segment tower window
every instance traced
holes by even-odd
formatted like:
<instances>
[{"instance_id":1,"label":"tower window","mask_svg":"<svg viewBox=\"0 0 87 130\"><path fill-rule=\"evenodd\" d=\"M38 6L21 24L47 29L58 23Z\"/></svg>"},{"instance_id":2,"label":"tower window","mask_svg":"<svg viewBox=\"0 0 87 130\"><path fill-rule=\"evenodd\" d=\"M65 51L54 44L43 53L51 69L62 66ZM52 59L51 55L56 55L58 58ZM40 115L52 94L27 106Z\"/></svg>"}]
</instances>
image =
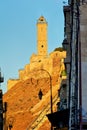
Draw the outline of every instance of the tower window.
<instances>
[{"instance_id":1,"label":"tower window","mask_svg":"<svg viewBox=\"0 0 87 130\"><path fill-rule=\"evenodd\" d=\"M43 18L40 20L43 21Z\"/></svg>"},{"instance_id":2,"label":"tower window","mask_svg":"<svg viewBox=\"0 0 87 130\"><path fill-rule=\"evenodd\" d=\"M38 61L41 62L41 60Z\"/></svg>"},{"instance_id":3,"label":"tower window","mask_svg":"<svg viewBox=\"0 0 87 130\"><path fill-rule=\"evenodd\" d=\"M42 48L45 46L41 45Z\"/></svg>"}]
</instances>

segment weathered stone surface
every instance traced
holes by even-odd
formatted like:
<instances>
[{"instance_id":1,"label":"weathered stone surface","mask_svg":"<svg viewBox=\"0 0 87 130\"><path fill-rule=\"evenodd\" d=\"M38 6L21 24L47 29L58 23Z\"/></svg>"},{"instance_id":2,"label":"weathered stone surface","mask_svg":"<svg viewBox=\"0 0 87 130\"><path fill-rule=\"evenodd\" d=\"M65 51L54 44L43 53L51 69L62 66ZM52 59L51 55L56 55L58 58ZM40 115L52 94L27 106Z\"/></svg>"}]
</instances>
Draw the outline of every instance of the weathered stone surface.
<instances>
[{"instance_id":1,"label":"weathered stone surface","mask_svg":"<svg viewBox=\"0 0 87 130\"><path fill-rule=\"evenodd\" d=\"M83 119L86 119L87 121L87 105L86 101L87 97L87 78L86 80L87 74L87 4L83 4L80 8L80 29L81 43L81 57L82 65L81 63L82 67L82 71L81 75L82 77L82 105L83 115Z\"/></svg>"}]
</instances>

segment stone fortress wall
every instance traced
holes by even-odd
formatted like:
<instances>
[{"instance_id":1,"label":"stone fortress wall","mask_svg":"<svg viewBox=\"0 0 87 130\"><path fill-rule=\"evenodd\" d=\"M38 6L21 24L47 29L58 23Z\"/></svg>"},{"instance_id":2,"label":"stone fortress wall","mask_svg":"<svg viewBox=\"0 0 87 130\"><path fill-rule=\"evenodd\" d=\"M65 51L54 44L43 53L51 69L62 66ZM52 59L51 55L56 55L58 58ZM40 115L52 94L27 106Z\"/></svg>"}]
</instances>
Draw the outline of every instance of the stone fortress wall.
<instances>
[{"instance_id":1,"label":"stone fortress wall","mask_svg":"<svg viewBox=\"0 0 87 130\"><path fill-rule=\"evenodd\" d=\"M37 70L41 70L42 69L47 70L50 74L51 76L56 75L61 72L58 72L62 70L59 68L63 68L64 70L64 62L63 64L62 59L66 58L66 51L54 51L49 54L48 53L48 49L47 51L48 46L47 39L47 25L48 25L44 17L42 16L38 19L37 24L37 31L38 29L37 34L37 54L32 54L32 56L30 58L30 63L25 65L24 69L20 70L19 71L19 78L17 79L9 79L7 84L8 90L21 80L25 80L29 78L33 73L34 72Z\"/></svg>"}]
</instances>

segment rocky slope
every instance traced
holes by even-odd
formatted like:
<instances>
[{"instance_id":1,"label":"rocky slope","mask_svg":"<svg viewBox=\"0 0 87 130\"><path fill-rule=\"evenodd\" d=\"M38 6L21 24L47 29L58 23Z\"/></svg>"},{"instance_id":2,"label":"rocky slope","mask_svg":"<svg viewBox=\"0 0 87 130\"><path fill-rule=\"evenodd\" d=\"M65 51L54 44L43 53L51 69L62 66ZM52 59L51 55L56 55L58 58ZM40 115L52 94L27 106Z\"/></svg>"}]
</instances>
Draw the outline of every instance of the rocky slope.
<instances>
[{"instance_id":1,"label":"rocky slope","mask_svg":"<svg viewBox=\"0 0 87 130\"><path fill-rule=\"evenodd\" d=\"M9 123L9 120L14 120L13 123L13 129L11 130L26 130L26 128L31 129L30 127L31 125L40 113L44 111L45 107L48 106L48 104L50 104L50 82L49 77L45 78L41 78L37 80L35 79L28 79L24 81L21 81L18 83L13 87L5 94L3 98L4 102L7 102L7 108L6 119L6 123L7 127ZM58 87L59 87L58 78L56 75L53 79L52 84L53 97L58 94L57 93ZM46 121L47 123L46 122L43 126L39 126L39 128L37 128L41 130L46 129L44 130L49 129L50 125L50 124L46 118L45 120L42 124ZM39 99L38 94L40 89L42 90L43 96L41 100ZM50 105L49 106L48 110L49 108L48 112L50 113ZM44 116L45 115L48 113L44 112Z\"/></svg>"}]
</instances>

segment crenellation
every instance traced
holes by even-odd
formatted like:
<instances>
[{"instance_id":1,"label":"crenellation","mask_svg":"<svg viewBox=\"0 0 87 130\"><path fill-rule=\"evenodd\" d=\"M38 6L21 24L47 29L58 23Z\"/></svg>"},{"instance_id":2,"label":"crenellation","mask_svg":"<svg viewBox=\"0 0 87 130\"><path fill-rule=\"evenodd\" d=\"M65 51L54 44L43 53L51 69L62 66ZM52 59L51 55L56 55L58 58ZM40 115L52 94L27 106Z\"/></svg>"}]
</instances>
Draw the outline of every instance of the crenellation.
<instances>
[{"instance_id":1,"label":"crenellation","mask_svg":"<svg viewBox=\"0 0 87 130\"><path fill-rule=\"evenodd\" d=\"M8 90L11 89L15 84L16 86L16 82L17 83L21 80L19 79L9 79L7 82L7 88Z\"/></svg>"},{"instance_id":2,"label":"crenellation","mask_svg":"<svg viewBox=\"0 0 87 130\"><path fill-rule=\"evenodd\" d=\"M20 69L19 72L19 78L20 80L24 80L25 70L24 69Z\"/></svg>"},{"instance_id":3,"label":"crenellation","mask_svg":"<svg viewBox=\"0 0 87 130\"><path fill-rule=\"evenodd\" d=\"M30 71L30 64L26 64L24 68L25 68L25 72L27 76L28 75Z\"/></svg>"}]
</instances>

